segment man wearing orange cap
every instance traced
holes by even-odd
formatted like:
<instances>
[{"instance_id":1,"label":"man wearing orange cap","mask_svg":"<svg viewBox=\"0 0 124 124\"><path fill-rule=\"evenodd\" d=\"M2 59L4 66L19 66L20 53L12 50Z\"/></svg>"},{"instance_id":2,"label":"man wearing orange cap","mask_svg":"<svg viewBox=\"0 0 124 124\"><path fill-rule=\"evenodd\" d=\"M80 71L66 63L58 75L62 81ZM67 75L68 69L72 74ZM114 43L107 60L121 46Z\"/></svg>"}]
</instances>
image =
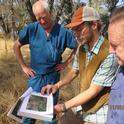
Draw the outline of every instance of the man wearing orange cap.
<instances>
[{"instance_id":1,"label":"man wearing orange cap","mask_svg":"<svg viewBox=\"0 0 124 124\"><path fill-rule=\"evenodd\" d=\"M76 77L80 74L80 94L62 104L58 104L54 106L55 113L65 112L65 116L63 116L60 120L61 124L81 124L85 123L94 124L104 124L106 123L106 119L108 107L107 102L108 104L108 99L110 88L112 84L115 79L115 74L118 66L116 58L114 54L113 53L109 54L109 42L102 36L100 32L101 26L101 22L100 17L97 11L90 7L84 6L76 10L72 18L71 23L66 26L69 28L71 28L77 38L79 42L80 46L75 56L73 67L69 73L62 79L54 85L49 85L44 87L41 92L44 94L47 90L47 92L51 91L54 93L61 87L64 85L69 83ZM74 109L75 115L71 110L70 112L71 107L73 111Z\"/></svg>"}]
</instances>

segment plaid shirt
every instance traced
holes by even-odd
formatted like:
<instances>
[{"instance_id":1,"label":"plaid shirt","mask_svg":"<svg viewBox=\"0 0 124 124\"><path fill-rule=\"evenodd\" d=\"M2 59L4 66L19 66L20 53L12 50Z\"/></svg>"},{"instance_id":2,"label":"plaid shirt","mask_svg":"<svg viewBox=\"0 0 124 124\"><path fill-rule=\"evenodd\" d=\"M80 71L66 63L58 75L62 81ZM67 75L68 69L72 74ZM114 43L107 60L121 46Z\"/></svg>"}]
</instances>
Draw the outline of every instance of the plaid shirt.
<instances>
[{"instance_id":1,"label":"plaid shirt","mask_svg":"<svg viewBox=\"0 0 124 124\"><path fill-rule=\"evenodd\" d=\"M109 54L106 58L101 64L99 67L99 68L95 74L92 80L92 84L93 83L97 85L105 86L110 87L115 79L115 74L118 67L118 66L115 54ZM83 116L84 121L92 123L104 124L106 123L107 115L108 105L106 105L102 107L95 113L86 115ZM96 43L93 47L91 51L88 51L88 46L86 43L84 46L86 53L86 61L85 65L87 66L87 65L92 59L94 55L94 54L98 54L99 50L101 46L104 41L104 40L103 36L100 36L98 40L98 42L96 42ZM75 56L73 65L73 69L79 70L79 60L78 62L79 53L78 55L79 48L78 48Z\"/></svg>"}]
</instances>

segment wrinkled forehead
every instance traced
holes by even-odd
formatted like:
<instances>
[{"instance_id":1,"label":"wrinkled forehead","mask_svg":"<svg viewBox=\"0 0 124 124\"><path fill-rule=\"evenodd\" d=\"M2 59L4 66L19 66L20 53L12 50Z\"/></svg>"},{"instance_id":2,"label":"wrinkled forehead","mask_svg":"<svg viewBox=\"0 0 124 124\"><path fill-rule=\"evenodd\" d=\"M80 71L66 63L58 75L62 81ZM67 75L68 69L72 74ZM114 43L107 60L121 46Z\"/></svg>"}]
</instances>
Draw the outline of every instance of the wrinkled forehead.
<instances>
[{"instance_id":1,"label":"wrinkled forehead","mask_svg":"<svg viewBox=\"0 0 124 124\"><path fill-rule=\"evenodd\" d=\"M115 36L120 37L118 36L122 37L123 36L124 38L124 21L120 21L118 22L114 22L116 23L109 24L108 31L109 35L112 35L110 34L114 35L115 33Z\"/></svg>"},{"instance_id":2,"label":"wrinkled forehead","mask_svg":"<svg viewBox=\"0 0 124 124\"><path fill-rule=\"evenodd\" d=\"M114 22L116 23L109 24L108 32L109 42L112 43L110 42L115 43L119 42L124 41L124 21L120 21L118 22Z\"/></svg>"}]
</instances>

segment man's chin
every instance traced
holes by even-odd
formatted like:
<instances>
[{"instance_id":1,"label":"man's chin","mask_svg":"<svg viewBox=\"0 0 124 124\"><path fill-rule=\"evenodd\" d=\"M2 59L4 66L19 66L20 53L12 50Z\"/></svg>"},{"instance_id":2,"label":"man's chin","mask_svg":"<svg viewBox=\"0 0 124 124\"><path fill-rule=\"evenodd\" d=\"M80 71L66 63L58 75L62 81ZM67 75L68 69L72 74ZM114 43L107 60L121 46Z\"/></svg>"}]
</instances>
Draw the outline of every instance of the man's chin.
<instances>
[{"instance_id":1,"label":"man's chin","mask_svg":"<svg viewBox=\"0 0 124 124\"><path fill-rule=\"evenodd\" d=\"M124 62L123 62L119 60L118 59L118 63L120 66L124 66Z\"/></svg>"}]
</instances>

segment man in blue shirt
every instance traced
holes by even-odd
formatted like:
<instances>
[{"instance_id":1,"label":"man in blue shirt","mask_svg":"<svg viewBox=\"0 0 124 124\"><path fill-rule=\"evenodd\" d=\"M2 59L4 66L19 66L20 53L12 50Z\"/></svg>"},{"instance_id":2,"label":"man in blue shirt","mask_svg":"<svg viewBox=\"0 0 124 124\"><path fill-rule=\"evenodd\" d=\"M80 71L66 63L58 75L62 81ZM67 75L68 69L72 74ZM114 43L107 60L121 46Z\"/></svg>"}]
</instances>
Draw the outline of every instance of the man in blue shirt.
<instances>
[{"instance_id":1,"label":"man in blue shirt","mask_svg":"<svg viewBox=\"0 0 124 124\"><path fill-rule=\"evenodd\" d=\"M34 91L40 92L41 88L46 85L50 83L50 84L54 84L59 81L60 77L60 72L58 71L61 67L56 68L57 65L61 63L62 59L62 54L67 47L71 49L76 49L77 45L76 41L71 31L70 31L59 24L56 23L55 18L53 14L54 13L50 11L49 6L47 2L43 0L40 0L33 4L33 10L35 17L36 15L37 22L32 23L28 25L21 30L19 34L19 39L15 42L14 46L14 50L17 57L19 63L21 67L24 72L28 77L28 87L32 87ZM25 45L29 43L30 53L30 67L25 64L20 48ZM34 124L35 120L25 118L23 124ZM54 104L58 103L57 102L58 96L58 91L54 96ZM54 123L45 122L45 124L52 124Z\"/></svg>"},{"instance_id":2,"label":"man in blue shirt","mask_svg":"<svg viewBox=\"0 0 124 124\"><path fill-rule=\"evenodd\" d=\"M110 52L114 52L116 55L118 59L118 62L120 66L117 73L116 79L111 88L109 103L108 116L107 120L107 124L124 124L124 6L121 7L116 9L115 9L110 19L110 22L108 30L110 46Z\"/></svg>"}]
</instances>

